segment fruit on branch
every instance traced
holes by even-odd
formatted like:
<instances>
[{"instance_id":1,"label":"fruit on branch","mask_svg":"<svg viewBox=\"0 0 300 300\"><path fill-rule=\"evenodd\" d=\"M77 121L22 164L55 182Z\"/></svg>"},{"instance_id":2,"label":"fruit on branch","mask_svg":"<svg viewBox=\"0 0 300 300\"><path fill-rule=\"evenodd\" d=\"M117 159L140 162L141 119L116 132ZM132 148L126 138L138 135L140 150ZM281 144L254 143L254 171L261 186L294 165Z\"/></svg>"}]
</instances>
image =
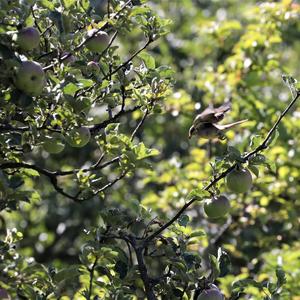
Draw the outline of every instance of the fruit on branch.
<instances>
[{"instance_id":1,"label":"fruit on branch","mask_svg":"<svg viewBox=\"0 0 300 300\"><path fill-rule=\"evenodd\" d=\"M44 150L51 154L56 154L62 152L65 146L64 139L63 135L59 133L56 132L50 135L46 135L44 138L43 136L42 145L44 149Z\"/></svg>"},{"instance_id":2,"label":"fruit on branch","mask_svg":"<svg viewBox=\"0 0 300 300\"><path fill-rule=\"evenodd\" d=\"M107 11L107 0L90 0L90 5L94 10L97 15L103 16Z\"/></svg>"},{"instance_id":3,"label":"fruit on branch","mask_svg":"<svg viewBox=\"0 0 300 300\"><path fill-rule=\"evenodd\" d=\"M76 61L76 57L72 54L68 52L64 52L61 56L60 58L63 64L66 65L74 63Z\"/></svg>"},{"instance_id":4,"label":"fruit on branch","mask_svg":"<svg viewBox=\"0 0 300 300\"><path fill-rule=\"evenodd\" d=\"M230 208L230 203L227 197L226 197L222 195L219 196L215 196L210 199L207 200L204 204L204 209L205 213L208 217L213 219L215 218L219 218L223 217L229 212Z\"/></svg>"},{"instance_id":5,"label":"fruit on branch","mask_svg":"<svg viewBox=\"0 0 300 300\"><path fill-rule=\"evenodd\" d=\"M36 62L32 61L23 61L17 70L15 80L15 84L18 89L22 91L26 94L30 96L37 96L41 94L43 89L45 85L45 74L41 66L41 65Z\"/></svg>"},{"instance_id":6,"label":"fruit on branch","mask_svg":"<svg viewBox=\"0 0 300 300\"><path fill-rule=\"evenodd\" d=\"M88 38L85 44L88 49L93 52L99 53L103 51L109 45L110 39L109 35L105 32L104 31L100 31L96 33L96 31L95 29L88 31Z\"/></svg>"},{"instance_id":7,"label":"fruit on branch","mask_svg":"<svg viewBox=\"0 0 300 300\"><path fill-rule=\"evenodd\" d=\"M94 61L90 61L89 63L88 61L87 68L88 72L93 74L95 75L99 73L100 72L100 68L99 63L98 63Z\"/></svg>"},{"instance_id":8,"label":"fruit on branch","mask_svg":"<svg viewBox=\"0 0 300 300\"><path fill-rule=\"evenodd\" d=\"M218 288L213 287L202 291L200 295L198 296L197 300L224 300L224 297Z\"/></svg>"},{"instance_id":9,"label":"fruit on branch","mask_svg":"<svg viewBox=\"0 0 300 300\"><path fill-rule=\"evenodd\" d=\"M89 141L91 137L90 130L86 127L82 127L78 128L74 128L66 133L65 138L68 143L70 146L80 148L86 145Z\"/></svg>"},{"instance_id":10,"label":"fruit on branch","mask_svg":"<svg viewBox=\"0 0 300 300\"><path fill-rule=\"evenodd\" d=\"M248 191L252 186L252 176L249 170L244 168L237 168L232 171L226 176L226 181L228 189L236 193L244 193Z\"/></svg>"},{"instance_id":11,"label":"fruit on branch","mask_svg":"<svg viewBox=\"0 0 300 300\"><path fill-rule=\"evenodd\" d=\"M16 41L20 48L26 51L33 50L31 49L37 48L40 42L40 34L38 30L34 27L27 27L20 30L17 35Z\"/></svg>"}]
</instances>

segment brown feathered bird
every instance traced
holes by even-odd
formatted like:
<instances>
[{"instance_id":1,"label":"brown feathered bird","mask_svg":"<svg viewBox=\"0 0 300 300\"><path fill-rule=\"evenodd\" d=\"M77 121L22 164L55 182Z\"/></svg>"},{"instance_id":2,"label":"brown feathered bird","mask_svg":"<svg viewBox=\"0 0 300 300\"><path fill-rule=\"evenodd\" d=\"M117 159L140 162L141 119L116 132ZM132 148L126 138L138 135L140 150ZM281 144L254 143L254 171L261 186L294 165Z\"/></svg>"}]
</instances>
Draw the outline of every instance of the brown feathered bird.
<instances>
[{"instance_id":1,"label":"brown feathered bird","mask_svg":"<svg viewBox=\"0 0 300 300\"><path fill-rule=\"evenodd\" d=\"M221 125L216 123L220 122L224 117L226 112L230 110L231 106L230 102L226 102L217 108L211 107L206 108L202 113L198 114L194 120L192 125L189 130L189 139L194 135L207 139L211 139L215 138L224 139L225 137L224 133L231 128L239 124L246 122L248 120L243 120L228 124Z\"/></svg>"}]
</instances>

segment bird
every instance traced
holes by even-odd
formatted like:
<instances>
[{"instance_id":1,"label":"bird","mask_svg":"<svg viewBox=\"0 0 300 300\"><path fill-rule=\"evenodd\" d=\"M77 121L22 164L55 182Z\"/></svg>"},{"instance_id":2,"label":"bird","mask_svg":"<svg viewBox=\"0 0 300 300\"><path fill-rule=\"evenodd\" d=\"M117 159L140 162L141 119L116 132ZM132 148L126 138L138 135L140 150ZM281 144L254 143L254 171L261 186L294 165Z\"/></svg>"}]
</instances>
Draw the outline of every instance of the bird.
<instances>
[{"instance_id":1,"label":"bird","mask_svg":"<svg viewBox=\"0 0 300 300\"><path fill-rule=\"evenodd\" d=\"M198 114L194 120L192 125L189 130L189 139L194 135L198 136L205 139L212 139L216 138L220 139L224 139L226 138L224 133L231 128L239 124L246 122L247 120L243 120L227 124L222 125L217 123L224 119L224 117L226 112L230 110L231 106L230 102L225 102L224 104L216 108L211 106L205 109L202 113Z\"/></svg>"}]
</instances>

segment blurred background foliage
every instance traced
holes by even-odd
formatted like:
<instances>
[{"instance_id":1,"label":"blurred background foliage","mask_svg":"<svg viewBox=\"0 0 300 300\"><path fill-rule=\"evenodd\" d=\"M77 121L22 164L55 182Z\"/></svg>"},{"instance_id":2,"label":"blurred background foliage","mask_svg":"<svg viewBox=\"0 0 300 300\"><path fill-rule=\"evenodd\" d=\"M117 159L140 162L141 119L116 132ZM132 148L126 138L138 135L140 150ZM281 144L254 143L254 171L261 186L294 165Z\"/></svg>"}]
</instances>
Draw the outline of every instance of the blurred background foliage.
<instances>
[{"instance_id":1,"label":"blurred background foliage","mask_svg":"<svg viewBox=\"0 0 300 300\"><path fill-rule=\"evenodd\" d=\"M145 227L142 216L149 220L157 215L158 222L165 222L183 206L190 191L205 185L215 173L225 169L228 164L224 159L232 146L242 153L251 150L263 139L291 98L290 92L281 79L283 73L300 79L298 63L300 59L300 5L295 1L216 1L186 0L152 1L135 1L138 8L149 7L139 11L127 9L118 21L112 23L108 33L118 30L118 35L107 54L99 59L104 68L114 68L142 46L146 42L142 19L149 12L158 17L162 33L160 38L151 43L139 58L135 57L132 62L137 73L126 88L130 90L126 107L141 105L142 108L120 118L120 126L106 128L106 135L102 132L86 146L79 149L66 146L61 154L49 154L39 146L39 135L25 137L33 147L30 153L17 154L6 142L9 134L1 134L1 152L9 153L5 159L33 162L50 170L90 167L103 152L107 161L134 148L142 141L147 148L160 150L151 153L143 150L127 166L125 157L119 165L112 164L92 177L85 173L59 178L59 184L73 193L79 185L88 191L96 179L100 187L113 180L128 166L129 171L126 176L104 192L81 203L75 202L57 193L47 178L32 170L24 169L15 175L7 176L1 172L2 184L8 179L9 193L1 214L2 247L17 245L9 250L16 263L9 262L11 258L1 261L1 269L10 272L17 269L24 277L32 262L31 258L47 267L36 264L41 290L45 291L48 274L72 266L75 272L62 273L61 277L71 277L57 294L62 299L80 299L80 287L87 285L88 275L82 271L79 279L73 279L79 274L77 266L85 262L80 256L87 241L93 240L95 229L112 222L133 232ZM299 281L300 277L299 215L300 209L300 112L298 104L279 125L277 141L265 152L268 165L253 167L254 185L251 191L237 196L228 192L222 179L216 188L227 195L231 203L231 213L225 221L213 222L204 216L201 202L193 204L185 214L189 217L186 226L174 225L164 236L180 240L194 232L201 233L185 245L188 251L195 252L203 259L203 274L209 269L207 261L208 252L216 255L220 246L230 255L231 269L228 275L218 279L219 286L227 298L233 293L232 283L238 279L252 278L260 283L266 280L276 282L275 269L280 266L286 273L287 281L280 299L300 299ZM87 28L92 21L99 22L108 17L102 5L97 12L97 1L55 1L37 0L34 8L37 20L33 18L27 1L1 2L0 19L15 23L25 21L27 25L34 25L36 20L43 31L50 26L47 37L51 50L58 49L53 56L72 51L73 43L79 44L83 36L81 28ZM119 92L123 80L119 78L111 85L104 81L92 95L87 95L85 112L69 104L66 90L62 97L65 104L57 107L51 125L64 126L65 119L68 125L90 125L104 120L108 117L107 108L115 114L120 107L122 98ZM195 138L188 140L188 130L196 114L210 104L217 105L231 99L233 109L225 121L250 120L236 130L228 132L226 141L212 142ZM53 91L68 74L88 86L95 80L83 75L86 62L96 58L84 49L76 54L77 62L48 71L49 88L37 107L29 108L34 116L47 109L47 102L56 95ZM159 73L164 85L154 107L132 142L127 141L155 94L144 82L154 78L153 71ZM239 299L261 299L266 296L267 291L250 283ZM154 275L169 262L158 258L156 262L148 262ZM0 23L0 34L6 39L16 29ZM75 35L60 27L61 18L54 11L63 14ZM113 255L103 253L103 265L116 264ZM98 285L103 297L108 284L104 275ZM1 115L2 121L13 110L6 103ZM123 1L111 1L111 9L117 11ZM88 102L101 94L102 98L93 106ZM38 59L45 66L49 64L49 56ZM3 97L12 91L3 84ZM29 55L34 60L42 54L37 51ZM32 295L28 285L24 292L30 300ZM35 118L28 118L31 129L35 127ZM114 287L110 286L111 291L122 284L114 279ZM0 287L9 290L9 285L3 280ZM110 296L104 299L124 299ZM27 109L17 102L16 107ZM134 219L132 228L128 224Z\"/></svg>"}]
</instances>

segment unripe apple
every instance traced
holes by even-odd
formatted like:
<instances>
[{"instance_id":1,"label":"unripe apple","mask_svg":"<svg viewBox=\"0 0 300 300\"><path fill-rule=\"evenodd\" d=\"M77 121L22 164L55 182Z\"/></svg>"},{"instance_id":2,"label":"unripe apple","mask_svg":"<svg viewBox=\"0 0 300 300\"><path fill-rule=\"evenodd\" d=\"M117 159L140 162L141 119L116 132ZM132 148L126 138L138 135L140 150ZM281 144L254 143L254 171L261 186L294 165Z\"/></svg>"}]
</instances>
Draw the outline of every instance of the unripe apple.
<instances>
[{"instance_id":1,"label":"unripe apple","mask_svg":"<svg viewBox=\"0 0 300 300\"><path fill-rule=\"evenodd\" d=\"M64 139L63 135L59 133L53 133L53 134L45 136L43 139L42 145L45 151L46 151L51 154L56 154L62 152L65 146Z\"/></svg>"},{"instance_id":2,"label":"unripe apple","mask_svg":"<svg viewBox=\"0 0 300 300\"><path fill-rule=\"evenodd\" d=\"M197 300L224 300L224 296L222 294L219 290L220 289L215 288L211 288L203 291L201 293L197 298Z\"/></svg>"},{"instance_id":3,"label":"unripe apple","mask_svg":"<svg viewBox=\"0 0 300 300\"><path fill-rule=\"evenodd\" d=\"M25 61L23 62L22 62L18 69L16 73L15 84L18 89L22 91L26 94L30 96L37 96L41 94L45 84L45 74L41 66L41 65L36 62L32 61Z\"/></svg>"},{"instance_id":4,"label":"unripe apple","mask_svg":"<svg viewBox=\"0 0 300 300\"><path fill-rule=\"evenodd\" d=\"M94 9L95 13L101 16L103 16L107 11L107 0L90 0L90 4Z\"/></svg>"},{"instance_id":5,"label":"unripe apple","mask_svg":"<svg viewBox=\"0 0 300 300\"><path fill-rule=\"evenodd\" d=\"M87 68L88 72L89 72L95 75L99 73L100 72L100 68L99 63L98 63L94 61L90 61L89 63L88 61Z\"/></svg>"},{"instance_id":6,"label":"unripe apple","mask_svg":"<svg viewBox=\"0 0 300 300\"><path fill-rule=\"evenodd\" d=\"M230 208L230 203L226 196L219 195L221 196L217 196L213 197L205 202L204 205L204 210L206 214L209 218L220 218L224 216L229 212Z\"/></svg>"},{"instance_id":7,"label":"unripe apple","mask_svg":"<svg viewBox=\"0 0 300 300\"><path fill-rule=\"evenodd\" d=\"M226 180L227 186L232 192L239 193L243 193L248 191L252 186L252 176L249 170L243 168L239 168L232 171L226 176Z\"/></svg>"},{"instance_id":8,"label":"unripe apple","mask_svg":"<svg viewBox=\"0 0 300 300\"><path fill-rule=\"evenodd\" d=\"M38 30L36 28L32 27L27 27L22 29L18 32L16 41L20 48L26 51L31 50L37 47L39 47L38 46L40 42L40 34Z\"/></svg>"},{"instance_id":9,"label":"unripe apple","mask_svg":"<svg viewBox=\"0 0 300 300\"><path fill-rule=\"evenodd\" d=\"M91 136L90 131L87 127L82 127L78 128L75 128L67 132L67 133L65 136L66 141L70 144L70 146L79 148L85 146L89 141Z\"/></svg>"},{"instance_id":10,"label":"unripe apple","mask_svg":"<svg viewBox=\"0 0 300 300\"><path fill-rule=\"evenodd\" d=\"M95 34L96 30L95 29L88 31L88 39L86 42L86 47L91 51L99 53L103 51L108 45L110 41L110 37L109 36L106 32L102 31L100 31Z\"/></svg>"},{"instance_id":11,"label":"unripe apple","mask_svg":"<svg viewBox=\"0 0 300 300\"><path fill-rule=\"evenodd\" d=\"M76 61L76 57L72 54L68 52L63 52L60 58L61 59L63 64L65 65L74 63Z\"/></svg>"}]
</instances>

